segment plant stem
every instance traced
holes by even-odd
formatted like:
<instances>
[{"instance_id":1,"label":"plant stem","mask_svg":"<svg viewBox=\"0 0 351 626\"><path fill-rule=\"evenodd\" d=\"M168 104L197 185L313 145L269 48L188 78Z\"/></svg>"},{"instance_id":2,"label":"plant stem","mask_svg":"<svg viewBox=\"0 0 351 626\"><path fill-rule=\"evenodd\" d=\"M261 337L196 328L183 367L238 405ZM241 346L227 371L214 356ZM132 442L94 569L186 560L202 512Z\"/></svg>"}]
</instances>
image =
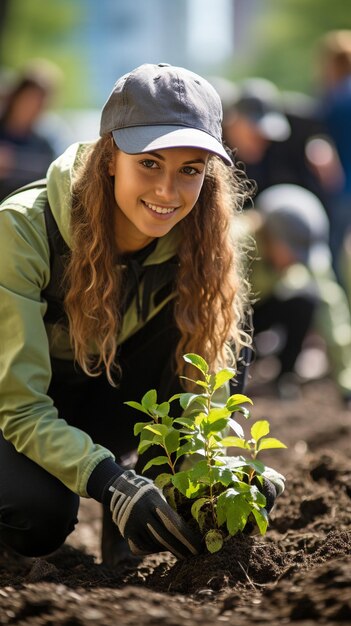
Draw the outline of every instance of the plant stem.
<instances>
[{"instance_id":1,"label":"plant stem","mask_svg":"<svg viewBox=\"0 0 351 626\"><path fill-rule=\"evenodd\" d=\"M165 448L165 450L168 460L168 464L171 470L173 475L175 475L175 461L173 464L171 457L171 456Z\"/></svg>"},{"instance_id":2,"label":"plant stem","mask_svg":"<svg viewBox=\"0 0 351 626\"><path fill-rule=\"evenodd\" d=\"M212 472L212 456L211 451L208 444L208 440L207 436L204 436L205 442L204 446L205 448L205 456L208 468L209 468L209 496L212 513L212 516L215 527L218 527L214 503L213 489ZM212 393L208 390L207 398L208 398L207 404L207 408L208 414L210 413L212 397Z\"/></svg>"},{"instance_id":3,"label":"plant stem","mask_svg":"<svg viewBox=\"0 0 351 626\"><path fill-rule=\"evenodd\" d=\"M251 484L252 480L253 479L255 474L255 470L251 469L249 473L249 484Z\"/></svg>"},{"instance_id":4,"label":"plant stem","mask_svg":"<svg viewBox=\"0 0 351 626\"><path fill-rule=\"evenodd\" d=\"M255 475L255 470L253 469L252 468L249 472L249 483L250 485ZM257 454L256 445L254 450L251 450L251 454L250 455L253 461L254 460L255 460L257 456Z\"/></svg>"}]
</instances>

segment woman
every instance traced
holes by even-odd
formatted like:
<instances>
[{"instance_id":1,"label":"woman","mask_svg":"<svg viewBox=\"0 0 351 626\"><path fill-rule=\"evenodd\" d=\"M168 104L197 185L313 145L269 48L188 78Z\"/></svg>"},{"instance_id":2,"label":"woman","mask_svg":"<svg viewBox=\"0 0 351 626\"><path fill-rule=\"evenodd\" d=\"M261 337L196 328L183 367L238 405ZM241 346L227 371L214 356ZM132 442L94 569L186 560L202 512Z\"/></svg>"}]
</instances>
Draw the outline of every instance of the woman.
<instances>
[{"instance_id":1,"label":"woman","mask_svg":"<svg viewBox=\"0 0 351 626\"><path fill-rule=\"evenodd\" d=\"M136 446L133 430L134 413L124 405L125 400L138 399L150 388L157 388L160 401L179 391L179 374L183 372L183 354L190 351L202 354L214 368L237 360L241 349L251 343L243 324L248 305L247 288L241 269L241 252L231 228L245 191L221 142L221 106L219 96L207 81L185 69L162 65L144 65L118 80L102 111L100 139L94 143L73 145L49 167L46 187L39 186L15 193L2 204L0 212L2 261L0 271L1 294L0 523L0 542L24 555L44 555L58 548L75 526L80 496L93 498L104 505L103 557L111 565L129 553L143 554L167 549L180 558L198 552L199 540L165 501L149 479L137 475L145 461L132 470L128 456Z\"/></svg>"}]
</instances>

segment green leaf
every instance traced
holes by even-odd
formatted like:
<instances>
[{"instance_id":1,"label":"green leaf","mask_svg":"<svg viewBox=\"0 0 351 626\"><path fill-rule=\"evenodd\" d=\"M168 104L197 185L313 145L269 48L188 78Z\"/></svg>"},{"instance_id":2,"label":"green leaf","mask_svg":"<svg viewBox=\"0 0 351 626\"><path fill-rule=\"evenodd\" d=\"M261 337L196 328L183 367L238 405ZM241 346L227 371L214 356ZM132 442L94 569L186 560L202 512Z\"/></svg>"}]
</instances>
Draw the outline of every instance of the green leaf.
<instances>
[{"instance_id":1,"label":"green leaf","mask_svg":"<svg viewBox=\"0 0 351 626\"><path fill-rule=\"evenodd\" d=\"M207 421L207 414L203 412L199 412L201 413L197 413L194 417L194 422L195 426L200 426L205 422Z\"/></svg>"},{"instance_id":2,"label":"green leaf","mask_svg":"<svg viewBox=\"0 0 351 626\"><path fill-rule=\"evenodd\" d=\"M220 371L216 374L214 378L215 382L214 381L213 391L215 391L221 387L228 381L235 376L235 370L230 368L228 368Z\"/></svg>"},{"instance_id":3,"label":"green leaf","mask_svg":"<svg viewBox=\"0 0 351 626\"><path fill-rule=\"evenodd\" d=\"M178 393L173 395L172 395L170 399L167 401L170 403L176 400L178 400L182 397L183 393Z\"/></svg>"},{"instance_id":4,"label":"green leaf","mask_svg":"<svg viewBox=\"0 0 351 626\"><path fill-rule=\"evenodd\" d=\"M166 485L163 490L163 494L166 499L167 503L177 512L177 508L179 501L179 493L176 493L176 489L171 483L170 485Z\"/></svg>"},{"instance_id":5,"label":"green leaf","mask_svg":"<svg viewBox=\"0 0 351 626\"><path fill-rule=\"evenodd\" d=\"M198 484L190 481L189 484L188 488L186 491L186 498L191 499L199 498L200 496L205 495L206 495L206 489L203 484Z\"/></svg>"},{"instance_id":6,"label":"green leaf","mask_svg":"<svg viewBox=\"0 0 351 626\"><path fill-rule=\"evenodd\" d=\"M242 495L237 495L229 504L227 515L227 528L230 535L235 535L238 531L242 531L245 527L248 518L252 510L250 506Z\"/></svg>"},{"instance_id":7,"label":"green leaf","mask_svg":"<svg viewBox=\"0 0 351 626\"><path fill-rule=\"evenodd\" d=\"M224 523L225 523L227 518L226 513L226 499L229 489L219 495L217 499L216 510L217 523L220 528Z\"/></svg>"},{"instance_id":8,"label":"green leaf","mask_svg":"<svg viewBox=\"0 0 351 626\"><path fill-rule=\"evenodd\" d=\"M248 447L246 442L245 439L239 438L241 437L227 436L229 437L224 437L221 441L221 445L224 447L236 447L244 449L247 449Z\"/></svg>"},{"instance_id":9,"label":"green leaf","mask_svg":"<svg viewBox=\"0 0 351 626\"><path fill-rule=\"evenodd\" d=\"M144 430L149 431L162 437L165 437L169 431L169 429L166 425L162 424L147 424Z\"/></svg>"},{"instance_id":10,"label":"green leaf","mask_svg":"<svg viewBox=\"0 0 351 626\"><path fill-rule=\"evenodd\" d=\"M252 438L256 441L268 434L270 430L269 422L266 420L259 420L254 423L251 428L251 432Z\"/></svg>"},{"instance_id":11,"label":"green leaf","mask_svg":"<svg viewBox=\"0 0 351 626\"><path fill-rule=\"evenodd\" d=\"M257 474L261 474L263 473L265 469L265 465L260 461L251 459L252 460L248 459L246 461L246 466L249 468L253 469Z\"/></svg>"},{"instance_id":12,"label":"green leaf","mask_svg":"<svg viewBox=\"0 0 351 626\"><path fill-rule=\"evenodd\" d=\"M200 478L203 478L201 472L197 469L194 474L194 470L199 464L204 463L206 467L206 470L208 470L206 461L199 461L194 467L189 470L182 471L178 472L174 475L171 478L173 485L184 495L188 498L196 498L203 489L204 484L208 484L208 479L205 483L205 480L200 480Z\"/></svg>"},{"instance_id":13,"label":"green leaf","mask_svg":"<svg viewBox=\"0 0 351 626\"><path fill-rule=\"evenodd\" d=\"M211 451L211 455L221 451L219 447L218 441L221 439L219 435L215 433L213 434L209 434L207 440L208 449Z\"/></svg>"},{"instance_id":14,"label":"green leaf","mask_svg":"<svg viewBox=\"0 0 351 626\"><path fill-rule=\"evenodd\" d=\"M138 448L138 453L141 454L142 454L153 445L155 445L155 442L152 440L144 440L140 442Z\"/></svg>"},{"instance_id":15,"label":"green leaf","mask_svg":"<svg viewBox=\"0 0 351 626\"><path fill-rule=\"evenodd\" d=\"M227 399L226 406L227 407L229 411L233 412L237 411L241 404L246 402L252 405L253 403L251 399L247 396L242 394L234 394Z\"/></svg>"},{"instance_id":16,"label":"green leaf","mask_svg":"<svg viewBox=\"0 0 351 626\"><path fill-rule=\"evenodd\" d=\"M171 475L167 473L161 473L155 478L154 482L157 487L162 490L165 487L172 484L171 477Z\"/></svg>"},{"instance_id":17,"label":"green leaf","mask_svg":"<svg viewBox=\"0 0 351 626\"><path fill-rule=\"evenodd\" d=\"M146 426L153 426L154 424L154 422L147 422L149 423L145 423L144 427L139 434L140 442L144 440L149 439L150 440L155 438L153 434L151 434L149 430L147 430Z\"/></svg>"},{"instance_id":18,"label":"green leaf","mask_svg":"<svg viewBox=\"0 0 351 626\"><path fill-rule=\"evenodd\" d=\"M176 474L171 476L171 481L175 488L183 494L186 498L191 499L198 497L202 490L203 490L203 486L200 484L192 481L190 477L190 471L181 471Z\"/></svg>"},{"instance_id":19,"label":"green leaf","mask_svg":"<svg viewBox=\"0 0 351 626\"><path fill-rule=\"evenodd\" d=\"M252 513L254 517L258 527L261 535L265 534L267 530L269 521L268 519L268 515L266 509L263 508L259 510L252 510Z\"/></svg>"},{"instance_id":20,"label":"green leaf","mask_svg":"<svg viewBox=\"0 0 351 626\"><path fill-rule=\"evenodd\" d=\"M156 415L160 417L163 417L168 416L170 410L170 406L169 402L164 402L160 404L153 410Z\"/></svg>"},{"instance_id":21,"label":"green leaf","mask_svg":"<svg viewBox=\"0 0 351 626\"><path fill-rule=\"evenodd\" d=\"M188 472L186 471L180 471L171 477L172 484L184 495L186 495L187 490L189 486L189 479Z\"/></svg>"},{"instance_id":22,"label":"green leaf","mask_svg":"<svg viewBox=\"0 0 351 626\"><path fill-rule=\"evenodd\" d=\"M209 479L209 467L206 460L199 460L188 472L189 476L193 482L204 482L208 485Z\"/></svg>"},{"instance_id":23,"label":"green leaf","mask_svg":"<svg viewBox=\"0 0 351 626\"><path fill-rule=\"evenodd\" d=\"M127 401L123 403L142 412L150 416L148 410L142 406L143 405L139 403L134 401Z\"/></svg>"},{"instance_id":24,"label":"green leaf","mask_svg":"<svg viewBox=\"0 0 351 626\"><path fill-rule=\"evenodd\" d=\"M245 482L238 480L235 484L233 488L238 494L247 496L251 494L251 485Z\"/></svg>"},{"instance_id":25,"label":"green leaf","mask_svg":"<svg viewBox=\"0 0 351 626\"><path fill-rule=\"evenodd\" d=\"M224 466L212 466L209 471L209 475L211 479L211 482L216 482L220 483L226 487L233 483L233 475L232 471L228 468Z\"/></svg>"},{"instance_id":26,"label":"green leaf","mask_svg":"<svg viewBox=\"0 0 351 626\"><path fill-rule=\"evenodd\" d=\"M197 386L198 385L202 387L207 390L208 386L207 383L201 380L197 379L195 382Z\"/></svg>"},{"instance_id":27,"label":"green leaf","mask_svg":"<svg viewBox=\"0 0 351 626\"><path fill-rule=\"evenodd\" d=\"M220 418L229 418L231 414L229 410L225 407L217 407L215 408L211 408L211 409L208 414L207 418L209 422L214 422L218 420Z\"/></svg>"},{"instance_id":28,"label":"green leaf","mask_svg":"<svg viewBox=\"0 0 351 626\"><path fill-rule=\"evenodd\" d=\"M200 454L204 454L203 447L203 441L200 440L196 438L191 437L191 439L184 444L180 446L177 452L176 456L177 460L182 456L186 454L193 454L195 453Z\"/></svg>"},{"instance_id":29,"label":"green leaf","mask_svg":"<svg viewBox=\"0 0 351 626\"><path fill-rule=\"evenodd\" d=\"M223 536L222 534L219 530L213 529L206 533L205 538L206 547L210 553L215 553L219 551L223 546Z\"/></svg>"},{"instance_id":30,"label":"green leaf","mask_svg":"<svg viewBox=\"0 0 351 626\"><path fill-rule=\"evenodd\" d=\"M236 412L238 412L242 414L247 421L251 416L250 410L245 407L241 406L239 406L238 408L237 406Z\"/></svg>"},{"instance_id":31,"label":"green leaf","mask_svg":"<svg viewBox=\"0 0 351 626\"><path fill-rule=\"evenodd\" d=\"M202 428L203 426L203 432L206 438L208 438L212 435L216 433L220 433L226 428L227 424L227 420L226 418L222 418L216 420L211 423L207 420L203 422Z\"/></svg>"},{"instance_id":32,"label":"green leaf","mask_svg":"<svg viewBox=\"0 0 351 626\"><path fill-rule=\"evenodd\" d=\"M225 522L230 535L233 535L240 531L245 527L248 517L252 510L250 506L247 502L244 495L242 495L235 490L235 488L231 488L219 495L217 502L217 510L218 522L221 526Z\"/></svg>"},{"instance_id":33,"label":"green leaf","mask_svg":"<svg viewBox=\"0 0 351 626\"><path fill-rule=\"evenodd\" d=\"M134 424L134 435L137 436L139 435L150 422L139 422Z\"/></svg>"},{"instance_id":34,"label":"green leaf","mask_svg":"<svg viewBox=\"0 0 351 626\"><path fill-rule=\"evenodd\" d=\"M283 448L287 448L287 446L279 440L275 438L268 438L268 437L261 440L258 445L258 451L265 450L263 449Z\"/></svg>"},{"instance_id":35,"label":"green leaf","mask_svg":"<svg viewBox=\"0 0 351 626\"><path fill-rule=\"evenodd\" d=\"M173 428L172 428L165 437L164 441L165 447L168 453L170 454L176 451L179 447L179 443L180 435L179 431Z\"/></svg>"},{"instance_id":36,"label":"green leaf","mask_svg":"<svg viewBox=\"0 0 351 626\"><path fill-rule=\"evenodd\" d=\"M255 509L264 508L266 504L266 498L262 492L254 485L250 485L250 498L252 502L252 503L256 504Z\"/></svg>"},{"instance_id":37,"label":"green leaf","mask_svg":"<svg viewBox=\"0 0 351 626\"><path fill-rule=\"evenodd\" d=\"M165 456L157 456L159 457L155 457L149 461L148 462L144 467L142 471L143 473L149 469L151 467L155 465L157 466L160 465L168 464L168 458Z\"/></svg>"},{"instance_id":38,"label":"green leaf","mask_svg":"<svg viewBox=\"0 0 351 626\"><path fill-rule=\"evenodd\" d=\"M194 444L193 449L199 450L200 444L203 449L205 445L205 440L202 434L199 430L200 429L196 429L195 431L189 434L185 434L183 438L185 440Z\"/></svg>"},{"instance_id":39,"label":"green leaf","mask_svg":"<svg viewBox=\"0 0 351 626\"><path fill-rule=\"evenodd\" d=\"M185 427L188 429L193 430L194 428L194 421L192 418L186 417L178 417L180 418L175 418L173 421L173 423L180 424L180 425Z\"/></svg>"},{"instance_id":40,"label":"green leaf","mask_svg":"<svg viewBox=\"0 0 351 626\"><path fill-rule=\"evenodd\" d=\"M181 407L185 410L188 409L191 404L195 401L201 403L199 404L204 404L205 401L206 403L206 398L201 394L188 393L184 393L180 395L180 403Z\"/></svg>"},{"instance_id":41,"label":"green leaf","mask_svg":"<svg viewBox=\"0 0 351 626\"><path fill-rule=\"evenodd\" d=\"M247 465L247 459L243 456L239 455L237 456L225 456L225 462L231 469L235 469L241 468Z\"/></svg>"},{"instance_id":42,"label":"green leaf","mask_svg":"<svg viewBox=\"0 0 351 626\"><path fill-rule=\"evenodd\" d=\"M183 358L186 362L190 363L196 367L198 369L205 375L208 373L208 369L209 369L207 362L200 356L196 354L192 353L188 353L183 356Z\"/></svg>"},{"instance_id":43,"label":"green leaf","mask_svg":"<svg viewBox=\"0 0 351 626\"><path fill-rule=\"evenodd\" d=\"M191 512L192 516L197 520L195 521L199 521L199 517L200 511L202 507L205 503L209 502L208 498L199 498L192 504L191 508Z\"/></svg>"},{"instance_id":44,"label":"green leaf","mask_svg":"<svg viewBox=\"0 0 351 626\"><path fill-rule=\"evenodd\" d=\"M143 397L141 401L142 407L148 411L149 411L153 408L154 408L157 402L157 393L155 389L152 389L147 392Z\"/></svg>"},{"instance_id":45,"label":"green leaf","mask_svg":"<svg viewBox=\"0 0 351 626\"><path fill-rule=\"evenodd\" d=\"M167 426L168 428L173 427L173 422L174 422L173 418L168 415L166 415L161 418L161 422L162 424Z\"/></svg>"},{"instance_id":46,"label":"green leaf","mask_svg":"<svg viewBox=\"0 0 351 626\"><path fill-rule=\"evenodd\" d=\"M207 517L206 512L205 510L201 510L199 513L198 519L197 521L201 534L204 534L208 526L206 519Z\"/></svg>"}]
</instances>

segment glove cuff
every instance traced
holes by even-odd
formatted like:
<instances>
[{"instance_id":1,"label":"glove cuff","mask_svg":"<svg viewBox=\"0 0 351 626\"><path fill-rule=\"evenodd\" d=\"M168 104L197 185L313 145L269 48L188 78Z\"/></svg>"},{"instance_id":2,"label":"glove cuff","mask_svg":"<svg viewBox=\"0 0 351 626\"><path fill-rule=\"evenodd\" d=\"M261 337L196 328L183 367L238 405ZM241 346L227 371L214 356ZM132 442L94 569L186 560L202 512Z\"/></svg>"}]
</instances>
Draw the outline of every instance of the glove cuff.
<instances>
[{"instance_id":1,"label":"glove cuff","mask_svg":"<svg viewBox=\"0 0 351 626\"><path fill-rule=\"evenodd\" d=\"M89 478L87 485L87 492L89 496L104 504L109 505L111 498L111 493L108 489L115 479L123 473L123 468L119 465L111 458L107 458L100 462L94 469Z\"/></svg>"}]
</instances>

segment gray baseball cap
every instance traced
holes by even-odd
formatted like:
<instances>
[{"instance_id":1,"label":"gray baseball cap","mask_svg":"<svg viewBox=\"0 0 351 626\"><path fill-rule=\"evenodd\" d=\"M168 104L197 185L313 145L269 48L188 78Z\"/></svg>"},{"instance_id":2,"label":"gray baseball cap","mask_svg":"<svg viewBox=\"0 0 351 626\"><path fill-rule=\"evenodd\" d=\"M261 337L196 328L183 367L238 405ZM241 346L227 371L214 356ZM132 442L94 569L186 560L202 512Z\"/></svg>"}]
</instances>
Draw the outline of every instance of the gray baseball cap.
<instances>
[{"instance_id":1,"label":"gray baseball cap","mask_svg":"<svg viewBox=\"0 0 351 626\"><path fill-rule=\"evenodd\" d=\"M144 64L118 79L102 111L101 117L100 136L111 132L117 146L124 152L134 154L175 147L192 147L204 149L221 157L228 166L233 164L222 143L222 107L220 97L212 85L202 77L184 68L172 66L165 63L155 64Z\"/></svg>"},{"instance_id":2,"label":"gray baseball cap","mask_svg":"<svg viewBox=\"0 0 351 626\"><path fill-rule=\"evenodd\" d=\"M236 101L232 105L234 110L239 114L249 119L266 139L279 142L287 140L291 134L291 128L288 119L284 113L282 97L277 87L270 81L266 79L253 77L243 81L240 86L240 92Z\"/></svg>"},{"instance_id":3,"label":"gray baseball cap","mask_svg":"<svg viewBox=\"0 0 351 626\"><path fill-rule=\"evenodd\" d=\"M325 263L330 263L330 251L328 243L329 237L329 221L324 207L318 198L311 191L294 184L278 184L266 189L258 195L255 201L256 208L261 212L264 219L264 226L273 237L284 242L292 251L298 261L312 268L321 270Z\"/></svg>"}]
</instances>

